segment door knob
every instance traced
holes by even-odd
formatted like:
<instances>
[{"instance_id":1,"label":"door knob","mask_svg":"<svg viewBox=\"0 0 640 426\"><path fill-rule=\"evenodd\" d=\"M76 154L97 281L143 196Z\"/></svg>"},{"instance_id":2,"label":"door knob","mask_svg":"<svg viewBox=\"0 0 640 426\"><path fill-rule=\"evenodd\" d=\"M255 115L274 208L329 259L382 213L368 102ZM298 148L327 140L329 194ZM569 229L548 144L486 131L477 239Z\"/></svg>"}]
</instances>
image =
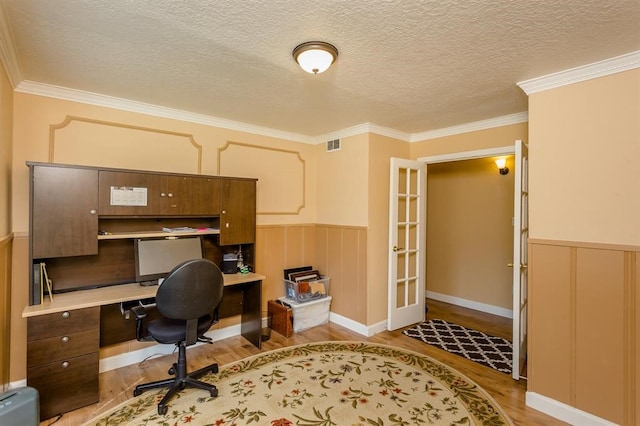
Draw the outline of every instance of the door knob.
<instances>
[{"instance_id":1,"label":"door knob","mask_svg":"<svg viewBox=\"0 0 640 426\"><path fill-rule=\"evenodd\" d=\"M395 252L400 251L398 250L402 250L404 249L400 247L400 248L394 245L392 250Z\"/></svg>"}]
</instances>

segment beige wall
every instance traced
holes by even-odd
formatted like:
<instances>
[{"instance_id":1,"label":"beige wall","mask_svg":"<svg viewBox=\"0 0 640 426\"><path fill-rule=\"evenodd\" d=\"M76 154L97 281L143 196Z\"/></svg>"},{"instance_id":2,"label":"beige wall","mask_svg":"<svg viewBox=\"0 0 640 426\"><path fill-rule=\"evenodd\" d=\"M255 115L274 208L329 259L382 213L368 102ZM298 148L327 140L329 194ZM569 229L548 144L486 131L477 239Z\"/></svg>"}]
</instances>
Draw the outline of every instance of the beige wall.
<instances>
[{"instance_id":1,"label":"beige wall","mask_svg":"<svg viewBox=\"0 0 640 426\"><path fill-rule=\"evenodd\" d=\"M315 146L248 133L56 99L20 93L15 93L14 131L13 190L14 195L13 230L25 233L28 229L28 170L24 161L50 161L64 163L208 174L217 175L221 169L225 175L256 177L260 179L258 185L258 224L315 223Z\"/></svg>"},{"instance_id":2,"label":"beige wall","mask_svg":"<svg viewBox=\"0 0 640 426\"><path fill-rule=\"evenodd\" d=\"M12 168L13 186L12 227L15 234L12 257L13 271L11 325L12 332L10 381L24 380L26 369L26 321L20 317L22 310L27 303L28 227L28 170L25 161L42 161L179 172L228 175L258 177L258 226L288 227L296 224L303 228L306 224L315 222L315 146L208 126L15 92L13 125L14 131ZM262 244L273 249L272 241L265 238L266 232L260 232L256 243L257 271L263 273L269 269L269 277L264 286L264 301L282 295L281 271L284 263L265 257ZM315 248L315 237L312 231L312 237L302 240L303 247L312 255ZM133 349L132 345L122 345L116 350L102 350L103 354L113 355L119 351ZM2 184L9 186L11 179L3 180Z\"/></svg>"},{"instance_id":3,"label":"beige wall","mask_svg":"<svg viewBox=\"0 0 640 426\"><path fill-rule=\"evenodd\" d=\"M368 212L367 269L367 301L368 311L366 324L371 326L387 319L388 281L389 229L390 158L408 158L410 147L409 143L388 137L375 134L369 134L369 143L368 176L367 174L369 200L367 208Z\"/></svg>"},{"instance_id":4,"label":"beige wall","mask_svg":"<svg viewBox=\"0 0 640 426\"><path fill-rule=\"evenodd\" d=\"M326 153L323 145L316 146L236 131L21 93L15 93L14 136L13 175L13 230L16 234L12 259L13 275L12 320L11 381L23 380L26 370L26 322L20 315L27 302L28 226L28 170L25 161L55 162L166 171L258 177L258 228L256 246L256 271L267 275L263 288L263 304L283 294L282 269L310 263L332 278L331 294L336 297L331 310L346 318L362 323L367 321L366 288L367 246L368 152L367 135L344 138L341 151ZM134 343L100 350L103 357L138 348ZM351 300L363 300L362 304L352 304Z\"/></svg>"},{"instance_id":5,"label":"beige wall","mask_svg":"<svg viewBox=\"0 0 640 426\"><path fill-rule=\"evenodd\" d=\"M367 134L341 138L341 150L327 152L324 144L315 145L315 152L317 160L316 178L317 186L316 195L317 223L328 224L336 224L352 226L366 226L368 222L367 202L368 198L368 181L367 177L369 152L371 148L368 143L369 138Z\"/></svg>"},{"instance_id":6,"label":"beige wall","mask_svg":"<svg viewBox=\"0 0 640 426\"><path fill-rule=\"evenodd\" d=\"M528 123L525 122L482 130L474 131L416 142L411 144L411 158L415 159L423 157L471 151L508 146L513 146L515 140L520 140L527 141Z\"/></svg>"},{"instance_id":7,"label":"beige wall","mask_svg":"<svg viewBox=\"0 0 640 426\"><path fill-rule=\"evenodd\" d=\"M508 156L507 167L512 171L506 175L500 175L492 157L427 165L427 290L432 292L512 310L512 269L507 266L513 260L513 228L512 223L514 195L513 156Z\"/></svg>"},{"instance_id":8,"label":"beige wall","mask_svg":"<svg viewBox=\"0 0 640 426\"><path fill-rule=\"evenodd\" d=\"M640 310L638 260L640 249L640 188L636 163L640 155L640 70L635 69L530 95L529 180L530 185L529 332L529 392L540 394L619 424L634 425L640 423L640 355Z\"/></svg>"},{"instance_id":9,"label":"beige wall","mask_svg":"<svg viewBox=\"0 0 640 426\"><path fill-rule=\"evenodd\" d=\"M640 185L638 181L638 160L640 156L640 70L637 69L530 95L530 238L640 245Z\"/></svg>"},{"instance_id":10,"label":"beige wall","mask_svg":"<svg viewBox=\"0 0 640 426\"><path fill-rule=\"evenodd\" d=\"M11 260L12 247L11 218L12 197L11 193L12 171L12 150L13 90L4 68L0 66L0 196L0 349L0 390L4 390L9 380L9 367L10 357L9 344L10 340Z\"/></svg>"}]
</instances>

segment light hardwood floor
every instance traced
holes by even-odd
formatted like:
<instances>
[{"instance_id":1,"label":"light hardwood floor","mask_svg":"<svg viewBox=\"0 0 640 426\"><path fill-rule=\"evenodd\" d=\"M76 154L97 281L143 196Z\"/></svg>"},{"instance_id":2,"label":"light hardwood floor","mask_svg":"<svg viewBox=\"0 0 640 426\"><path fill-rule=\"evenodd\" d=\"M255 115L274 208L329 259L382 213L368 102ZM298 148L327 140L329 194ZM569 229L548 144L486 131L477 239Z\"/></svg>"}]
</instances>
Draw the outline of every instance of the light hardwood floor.
<instances>
[{"instance_id":1,"label":"light hardwood floor","mask_svg":"<svg viewBox=\"0 0 640 426\"><path fill-rule=\"evenodd\" d=\"M542 425L546 426L561 425L565 423L525 406L526 380L514 381L510 376L444 351L403 335L402 330L380 333L368 339L335 324L328 324L297 333L288 339L272 331L270 340L264 343L261 350L256 348L243 338L238 336L215 342L211 345L203 345L188 350L189 371L214 362L223 365L253 355L276 348L319 341L340 340L366 341L391 345L415 351L432 357L456 369L484 388L503 408L515 425ZM148 360L136 365L128 366L100 374L100 401L96 404L66 413L59 420L51 419L41 422L41 426L53 424L57 426L76 426L128 399L133 397L132 393L135 386L140 383L167 378L167 368L175 361L172 355ZM435 301L429 300L427 304L429 308L427 319L437 318L442 319L497 336L510 339L511 335L511 320L504 318ZM189 390L189 392L201 392L198 390Z\"/></svg>"}]
</instances>

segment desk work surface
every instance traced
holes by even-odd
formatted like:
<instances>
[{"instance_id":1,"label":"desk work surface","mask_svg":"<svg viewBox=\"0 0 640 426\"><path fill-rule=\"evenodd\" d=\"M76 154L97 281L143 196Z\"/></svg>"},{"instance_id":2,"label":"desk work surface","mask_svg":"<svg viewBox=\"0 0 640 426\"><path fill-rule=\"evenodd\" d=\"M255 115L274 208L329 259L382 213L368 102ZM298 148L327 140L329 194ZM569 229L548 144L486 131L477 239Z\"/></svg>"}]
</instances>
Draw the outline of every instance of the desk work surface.
<instances>
[{"instance_id":1,"label":"desk work surface","mask_svg":"<svg viewBox=\"0 0 640 426\"><path fill-rule=\"evenodd\" d=\"M54 294L52 302L46 294L42 304L38 305L29 305L24 308L22 315L23 318L59 312L67 310L86 308L123 302L126 301L143 299L155 297L158 286L142 286L137 283L114 285L92 289L80 290L58 294ZM224 286L232 286L250 282L261 281L265 279L263 275L252 273L244 274L238 273L236 274L223 274L224 280Z\"/></svg>"}]
</instances>

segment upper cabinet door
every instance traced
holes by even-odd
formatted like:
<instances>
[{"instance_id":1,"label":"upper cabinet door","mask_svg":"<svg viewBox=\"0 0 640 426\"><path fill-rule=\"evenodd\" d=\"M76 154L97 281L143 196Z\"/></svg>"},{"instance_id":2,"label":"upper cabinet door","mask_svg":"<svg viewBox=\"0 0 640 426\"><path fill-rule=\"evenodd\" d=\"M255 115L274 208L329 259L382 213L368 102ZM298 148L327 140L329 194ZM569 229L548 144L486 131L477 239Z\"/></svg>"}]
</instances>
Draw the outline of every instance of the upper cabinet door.
<instances>
[{"instance_id":1,"label":"upper cabinet door","mask_svg":"<svg viewBox=\"0 0 640 426\"><path fill-rule=\"evenodd\" d=\"M32 258L46 258L98 254L98 212L98 170L63 167L31 166L31 203L31 219Z\"/></svg>"},{"instance_id":2,"label":"upper cabinet door","mask_svg":"<svg viewBox=\"0 0 640 426\"><path fill-rule=\"evenodd\" d=\"M218 179L210 177L167 175L148 173L111 171L100 171L99 187L100 199L99 212L101 216L211 216L218 215L220 210L219 199L219 184Z\"/></svg>"},{"instance_id":3,"label":"upper cabinet door","mask_svg":"<svg viewBox=\"0 0 640 426\"><path fill-rule=\"evenodd\" d=\"M220 212L220 201L219 197L220 189L220 183L219 179L208 177L180 176L167 176L166 197L163 204L162 213L166 215L195 216L209 216L213 215L217 216Z\"/></svg>"},{"instance_id":4,"label":"upper cabinet door","mask_svg":"<svg viewBox=\"0 0 640 426\"><path fill-rule=\"evenodd\" d=\"M118 215L135 216L156 215L161 209L161 203L166 195L164 188L164 176L156 174L113 171L99 171L99 214L103 216Z\"/></svg>"},{"instance_id":5,"label":"upper cabinet door","mask_svg":"<svg viewBox=\"0 0 640 426\"><path fill-rule=\"evenodd\" d=\"M256 180L224 179L222 182L221 194L220 229L220 245L227 245L253 243L255 242L256 219Z\"/></svg>"}]
</instances>

